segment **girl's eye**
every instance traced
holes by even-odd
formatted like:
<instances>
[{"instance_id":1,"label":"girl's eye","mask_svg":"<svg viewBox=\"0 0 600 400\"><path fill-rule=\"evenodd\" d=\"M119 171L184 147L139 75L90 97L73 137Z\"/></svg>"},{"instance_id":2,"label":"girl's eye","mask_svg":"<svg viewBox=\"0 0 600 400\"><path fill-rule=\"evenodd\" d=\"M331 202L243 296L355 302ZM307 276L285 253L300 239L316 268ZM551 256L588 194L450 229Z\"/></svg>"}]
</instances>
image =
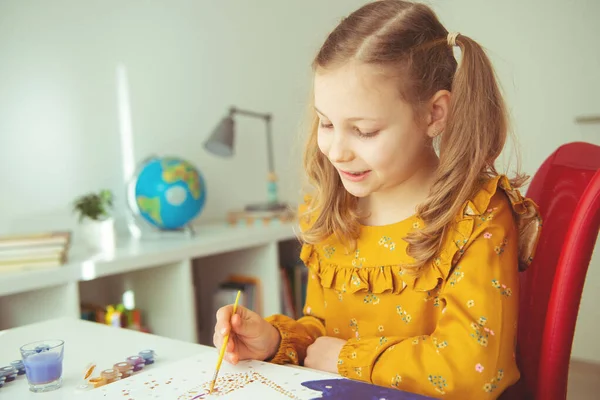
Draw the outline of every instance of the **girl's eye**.
<instances>
[{"instance_id":1,"label":"girl's eye","mask_svg":"<svg viewBox=\"0 0 600 400\"><path fill-rule=\"evenodd\" d=\"M364 132L360 131L358 128L354 128L354 130L359 137L364 138L370 138L376 136L379 132L380 131ZM320 120L319 126L320 128L325 129L333 129L333 124L329 123L325 123L321 121Z\"/></svg>"},{"instance_id":2,"label":"girl's eye","mask_svg":"<svg viewBox=\"0 0 600 400\"><path fill-rule=\"evenodd\" d=\"M360 131L357 127L355 130L359 137L364 138L370 138L376 136L379 132L380 131L364 132Z\"/></svg>"}]
</instances>

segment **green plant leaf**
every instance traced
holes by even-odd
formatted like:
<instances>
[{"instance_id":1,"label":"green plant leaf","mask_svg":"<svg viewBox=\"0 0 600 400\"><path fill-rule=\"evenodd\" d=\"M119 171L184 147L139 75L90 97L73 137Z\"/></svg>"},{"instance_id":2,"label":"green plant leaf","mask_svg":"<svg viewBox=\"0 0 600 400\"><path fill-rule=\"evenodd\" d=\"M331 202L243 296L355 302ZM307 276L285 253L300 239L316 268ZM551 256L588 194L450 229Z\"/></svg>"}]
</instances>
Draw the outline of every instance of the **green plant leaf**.
<instances>
[{"instance_id":1,"label":"green plant leaf","mask_svg":"<svg viewBox=\"0 0 600 400\"><path fill-rule=\"evenodd\" d=\"M105 189L97 193L90 193L79 197L74 200L73 211L79 215L79 221L81 222L85 217L94 220L101 220L109 217L113 203L113 196L111 191Z\"/></svg>"}]
</instances>

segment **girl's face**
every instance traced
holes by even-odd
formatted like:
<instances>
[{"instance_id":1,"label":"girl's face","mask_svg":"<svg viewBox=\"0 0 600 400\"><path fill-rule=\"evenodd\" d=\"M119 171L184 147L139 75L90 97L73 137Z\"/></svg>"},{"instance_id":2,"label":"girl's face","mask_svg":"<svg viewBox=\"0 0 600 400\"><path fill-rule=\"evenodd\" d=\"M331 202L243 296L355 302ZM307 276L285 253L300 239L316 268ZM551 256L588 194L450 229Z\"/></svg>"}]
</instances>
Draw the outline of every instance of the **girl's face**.
<instances>
[{"instance_id":1,"label":"girl's face","mask_svg":"<svg viewBox=\"0 0 600 400\"><path fill-rule=\"evenodd\" d=\"M318 145L321 151L337 170L347 191L357 197L366 197L374 193L389 191L406 181L420 169L432 153L431 140L428 134L431 129L426 123L418 124L411 106L400 97L396 82L388 78L373 66L362 64L350 63L333 70L318 70L315 75L314 84L314 98L315 108L320 120L318 131Z\"/></svg>"}]
</instances>

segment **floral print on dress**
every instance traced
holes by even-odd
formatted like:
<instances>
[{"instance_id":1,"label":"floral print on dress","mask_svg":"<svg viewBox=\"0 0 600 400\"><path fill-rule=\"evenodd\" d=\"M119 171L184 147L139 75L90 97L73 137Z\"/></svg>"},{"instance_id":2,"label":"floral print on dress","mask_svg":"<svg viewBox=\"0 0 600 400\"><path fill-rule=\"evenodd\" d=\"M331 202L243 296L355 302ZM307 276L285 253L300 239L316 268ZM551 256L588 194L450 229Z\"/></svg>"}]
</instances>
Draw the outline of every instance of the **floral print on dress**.
<instances>
[{"instance_id":1,"label":"floral print on dress","mask_svg":"<svg viewBox=\"0 0 600 400\"><path fill-rule=\"evenodd\" d=\"M388 342L388 341L387 337L383 336L381 336L379 342L379 346L381 346Z\"/></svg>"},{"instance_id":2,"label":"floral print on dress","mask_svg":"<svg viewBox=\"0 0 600 400\"><path fill-rule=\"evenodd\" d=\"M509 297L512 295L512 290L504 284L501 284L498 280L494 279L493 281L492 279L492 286L498 290L502 296Z\"/></svg>"},{"instance_id":3,"label":"floral print on dress","mask_svg":"<svg viewBox=\"0 0 600 400\"><path fill-rule=\"evenodd\" d=\"M440 291L436 288L436 289L427 291L424 299L422 300L425 302L431 301L438 298L439 294Z\"/></svg>"},{"instance_id":4,"label":"floral print on dress","mask_svg":"<svg viewBox=\"0 0 600 400\"><path fill-rule=\"evenodd\" d=\"M378 296L374 295L373 293L369 293L364 297L363 302L365 304L370 304L375 305L379 304L380 300Z\"/></svg>"},{"instance_id":5,"label":"floral print on dress","mask_svg":"<svg viewBox=\"0 0 600 400\"><path fill-rule=\"evenodd\" d=\"M391 383L391 387L395 388L399 388L402 381L402 377L398 374L397 374L393 377L392 378Z\"/></svg>"},{"instance_id":6,"label":"floral print on dress","mask_svg":"<svg viewBox=\"0 0 600 400\"><path fill-rule=\"evenodd\" d=\"M396 247L396 245L389 236L382 236L378 243L380 247L381 246L390 250L390 251L394 251Z\"/></svg>"},{"instance_id":7,"label":"floral print on dress","mask_svg":"<svg viewBox=\"0 0 600 400\"><path fill-rule=\"evenodd\" d=\"M482 373L483 373L484 369L483 365L479 363L477 365L476 363L475 369L477 372Z\"/></svg>"},{"instance_id":8,"label":"floral print on dress","mask_svg":"<svg viewBox=\"0 0 600 400\"><path fill-rule=\"evenodd\" d=\"M328 259L331 259L335 253L336 252L336 248L334 246L328 245L324 245L326 246L323 246L324 257Z\"/></svg>"},{"instance_id":9,"label":"floral print on dress","mask_svg":"<svg viewBox=\"0 0 600 400\"><path fill-rule=\"evenodd\" d=\"M448 345L447 341L444 341L446 340L439 342L436 337L432 337L432 340L433 344L436 349L436 353L440 354L440 349L443 349L447 347Z\"/></svg>"},{"instance_id":10,"label":"floral print on dress","mask_svg":"<svg viewBox=\"0 0 600 400\"><path fill-rule=\"evenodd\" d=\"M494 331L486 327L487 321L486 317L480 317L478 321L471 323L471 327L474 331L470 336L475 339L476 339L479 344L483 347L488 347L489 335L493 336L495 335Z\"/></svg>"},{"instance_id":11,"label":"floral print on dress","mask_svg":"<svg viewBox=\"0 0 600 400\"><path fill-rule=\"evenodd\" d=\"M483 390L487 393L491 393L495 391L497 388L497 383L498 383L502 380L504 376L504 372L500 369L497 373L495 377L494 377L487 383L483 386Z\"/></svg>"},{"instance_id":12,"label":"floral print on dress","mask_svg":"<svg viewBox=\"0 0 600 400\"><path fill-rule=\"evenodd\" d=\"M359 329L357 320L354 318L352 318L349 325L351 329L355 334L355 336L358 340L360 337L359 333L358 329Z\"/></svg>"},{"instance_id":13,"label":"floral print on dress","mask_svg":"<svg viewBox=\"0 0 600 400\"><path fill-rule=\"evenodd\" d=\"M471 308L475 306L475 301L473 300L468 300L466 304L468 308Z\"/></svg>"},{"instance_id":14,"label":"floral print on dress","mask_svg":"<svg viewBox=\"0 0 600 400\"><path fill-rule=\"evenodd\" d=\"M401 317L403 322L407 323L406 324L410 323L412 319L411 315L406 312L399 304L396 308L397 312Z\"/></svg>"},{"instance_id":15,"label":"floral print on dress","mask_svg":"<svg viewBox=\"0 0 600 400\"><path fill-rule=\"evenodd\" d=\"M445 390L447 386L447 384L446 380L443 376L439 375L429 375L428 379L429 381L434 387L437 392L443 395L445 394Z\"/></svg>"},{"instance_id":16,"label":"floral print on dress","mask_svg":"<svg viewBox=\"0 0 600 400\"><path fill-rule=\"evenodd\" d=\"M336 291L338 295L338 299L339 301L343 301L344 296L343 296L347 291L347 287L345 283L343 283L339 291Z\"/></svg>"},{"instance_id":17,"label":"floral print on dress","mask_svg":"<svg viewBox=\"0 0 600 400\"><path fill-rule=\"evenodd\" d=\"M455 244L458 249L453 258L453 262L454 264L458 262L464 253L465 251L466 245L468 242L468 238L462 238L464 239L457 240L456 239Z\"/></svg>"},{"instance_id":18,"label":"floral print on dress","mask_svg":"<svg viewBox=\"0 0 600 400\"><path fill-rule=\"evenodd\" d=\"M494 211L498 210L497 209L497 207L492 207L494 208L488 208L486 212L481 215L480 214L478 226L488 221L491 221L494 217Z\"/></svg>"},{"instance_id":19,"label":"floral print on dress","mask_svg":"<svg viewBox=\"0 0 600 400\"><path fill-rule=\"evenodd\" d=\"M362 268L363 265L366 260L366 258L364 257L360 257L360 251L358 248L355 252L355 255L353 260L352 261L352 266L356 268Z\"/></svg>"},{"instance_id":20,"label":"floral print on dress","mask_svg":"<svg viewBox=\"0 0 600 400\"><path fill-rule=\"evenodd\" d=\"M496 254L500 255L504 253L504 249L508 242L507 238L504 238L501 244L497 246L495 246L494 250L496 253Z\"/></svg>"},{"instance_id":21,"label":"floral print on dress","mask_svg":"<svg viewBox=\"0 0 600 400\"><path fill-rule=\"evenodd\" d=\"M361 281L357 274L352 274L351 280L351 284L354 286L359 286L361 285Z\"/></svg>"},{"instance_id":22,"label":"floral print on dress","mask_svg":"<svg viewBox=\"0 0 600 400\"><path fill-rule=\"evenodd\" d=\"M468 240L469 239L465 238L461 240L457 240L455 243L462 255L462 252L464 248L468 241Z\"/></svg>"},{"instance_id":23,"label":"floral print on dress","mask_svg":"<svg viewBox=\"0 0 600 400\"><path fill-rule=\"evenodd\" d=\"M297 357L296 353L293 351L289 351L288 354L287 354L290 359L296 361Z\"/></svg>"},{"instance_id":24,"label":"floral print on dress","mask_svg":"<svg viewBox=\"0 0 600 400\"><path fill-rule=\"evenodd\" d=\"M424 335L422 336L413 338L412 343L413 345L417 345L421 342L425 342L426 341L428 337Z\"/></svg>"},{"instance_id":25,"label":"floral print on dress","mask_svg":"<svg viewBox=\"0 0 600 400\"><path fill-rule=\"evenodd\" d=\"M461 271L461 266L457 266L451 276L449 283L451 287L453 287L457 285L464 277L464 272Z\"/></svg>"}]
</instances>

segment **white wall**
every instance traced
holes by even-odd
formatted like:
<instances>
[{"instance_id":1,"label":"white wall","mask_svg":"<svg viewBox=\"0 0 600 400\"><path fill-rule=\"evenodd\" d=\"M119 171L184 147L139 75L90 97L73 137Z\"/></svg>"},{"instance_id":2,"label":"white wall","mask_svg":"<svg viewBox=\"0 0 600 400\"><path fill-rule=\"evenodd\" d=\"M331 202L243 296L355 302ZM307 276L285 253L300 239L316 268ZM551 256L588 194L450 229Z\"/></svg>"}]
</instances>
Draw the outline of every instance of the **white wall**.
<instances>
[{"instance_id":1,"label":"white wall","mask_svg":"<svg viewBox=\"0 0 600 400\"><path fill-rule=\"evenodd\" d=\"M365 1L354 0L302 1L255 0L183 1L178 2L42 0L3 0L0 4L0 169L1 204L0 209L0 231L40 227L61 227L69 223L69 202L78 194L105 186L120 192L120 155L115 86L115 65L123 61L129 72L137 161L152 153L175 154L190 159L202 169L208 184L209 198L200 221L221 217L228 209L264 199L265 152L262 122L240 118L239 152L235 159L221 160L203 152L202 142L230 105L274 113L276 165L281 177L282 198L297 201L299 152L290 157L289 146L298 149L297 128L303 117L309 82L309 63L323 37L339 19ZM600 34L600 2L593 0L531 0L523 1L439 0L430 1L449 30L456 30L474 38L488 48L506 94L523 155L523 169L532 175L544 159L561 143L582 140L600 144L600 126L578 126L573 122L576 115L600 113L600 47L596 41ZM600 341L596 341L600 280L600 262L596 258L590 267L573 350L575 357L600 361ZM34 143L42 146L40 151L31 149Z\"/></svg>"},{"instance_id":2,"label":"white wall","mask_svg":"<svg viewBox=\"0 0 600 400\"><path fill-rule=\"evenodd\" d=\"M73 223L69 205L74 196L104 187L112 188L122 198L120 147L116 98L115 67L120 61L127 67L130 83L136 157L138 161L154 153L182 156L194 162L202 171L207 181L208 201L199 221L222 218L227 210L252 202L266 200L266 145L263 121L239 117L238 154L234 159L221 159L205 152L201 144L232 105L273 114L276 168L280 175L281 197L291 203L298 200L299 151L290 159L290 146L299 147L298 126L303 119L310 80L310 63L321 41L342 15L356 7L362 1L298 1L256 0L251 2L235 0L209 1L188 0L175 2L43 0L3 0L0 6L0 170L7 172L0 175L0 232L60 227Z\"/></svg>"}]
</instances>

